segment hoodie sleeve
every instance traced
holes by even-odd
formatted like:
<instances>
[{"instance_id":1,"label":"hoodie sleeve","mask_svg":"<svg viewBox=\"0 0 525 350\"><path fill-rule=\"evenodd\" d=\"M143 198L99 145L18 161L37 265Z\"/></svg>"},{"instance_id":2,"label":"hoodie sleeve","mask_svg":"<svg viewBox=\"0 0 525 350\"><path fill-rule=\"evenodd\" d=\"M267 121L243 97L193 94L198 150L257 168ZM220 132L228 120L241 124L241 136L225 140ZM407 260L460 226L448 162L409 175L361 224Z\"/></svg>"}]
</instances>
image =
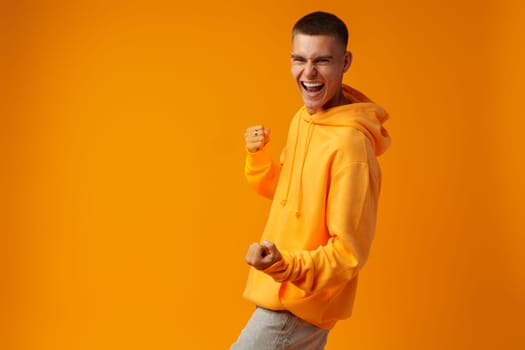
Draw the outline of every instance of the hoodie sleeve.
<instances>
[{"instance_id":1,"label":"hoodie sleeve","mask_svg":"<svg viewBox=\"0 0 525 350\"><path fill-rule=\"evenodd\" d=\"M312 251L304 250L296 252L281 251L282 259L264 271L278 282L290 282L307 293L313 293L330 288L335 288L354 278L367 260L374 233L379 189L379 171L371 176L368 162L352 162L336 171L332 177L327 201L326 216L326 222L330 237L327 243Z\"/></svg>"},{"instance_id":2,"label":"hoodie sleeve","mask_svg":"<svg viewBox=\"0 0 525 350\"><path fill-rule=\"evenodd\" d=\"M274 194L276 189L280 173L281 165L273 162L269 154L268 147L264 147L261 151L253 153L247 151L245 165L245 175L248 182L255 190L256 192L269 199L273 199Z\"/></svg>"}]
</instances>

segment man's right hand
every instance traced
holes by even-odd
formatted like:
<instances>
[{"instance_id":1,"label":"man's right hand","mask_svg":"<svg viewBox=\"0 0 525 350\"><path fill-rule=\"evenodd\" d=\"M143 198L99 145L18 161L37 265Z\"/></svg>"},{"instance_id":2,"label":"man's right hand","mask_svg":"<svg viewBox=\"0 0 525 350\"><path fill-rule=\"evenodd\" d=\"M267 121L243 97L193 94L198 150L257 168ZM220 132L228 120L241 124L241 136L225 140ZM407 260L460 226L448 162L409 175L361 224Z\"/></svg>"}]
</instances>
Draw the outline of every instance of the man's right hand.
<instances>
[{"instance_id":1,"label":"man's right hand","mask_svg":"<svg viewBox=\"0 0 525 350\"><path fill-rule=\"evenodd\" d=\"M253 153L261 150L270 140L270 129L265 127L261 125L253 126L247 128L244 135L245 138L246 148L249 152Z\"/></svg>"},{"instance_id":2,"label":"man's right hand","mask_svg":"<svg viewBox=\"0 0 525 350\"><path fill-rule=\"evenodd\" d=\"M256 243L252 243L249 248L245 258L246 262L258 270L263 270L269 267L282 259L282 255L274 243L265 240L262 244Z\"/></svg>"}]
</instances>

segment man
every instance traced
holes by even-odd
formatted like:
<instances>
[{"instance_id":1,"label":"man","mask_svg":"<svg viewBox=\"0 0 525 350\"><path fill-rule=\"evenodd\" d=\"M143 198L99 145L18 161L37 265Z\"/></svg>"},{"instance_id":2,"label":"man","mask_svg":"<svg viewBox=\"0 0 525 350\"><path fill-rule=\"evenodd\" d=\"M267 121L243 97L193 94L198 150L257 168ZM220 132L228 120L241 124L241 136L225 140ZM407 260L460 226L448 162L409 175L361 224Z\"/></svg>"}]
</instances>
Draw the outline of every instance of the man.
<instances>
[{"instance_id":1,"label":"man","mask_svg":"<svg viewBox=\"0 0 525 350\"><path fill-rule=\"evenodd\" d=\"M245 134L247 153L245 172L248 181L259 194L274 200L260 243L253 243L248 250L245 261L251 266L244 297L258 306L232 349L264 350L269 349L323 349L330 329L340 320L350 317L356 291L358 275L368 256L374 233L381 178L381 173L376 157L384 152L391 141L382 124L387 118L387 113L361 93L343 84L343 75L351 66L352 56L347 50L348 32L345 23L331 13L315 12L300 19L295 25L292 32L291 70L304 103L291 122L287 142L278 165L270 159L268 149L270 130L261 126L248 127Z\"/></svg>"}]
</instances>

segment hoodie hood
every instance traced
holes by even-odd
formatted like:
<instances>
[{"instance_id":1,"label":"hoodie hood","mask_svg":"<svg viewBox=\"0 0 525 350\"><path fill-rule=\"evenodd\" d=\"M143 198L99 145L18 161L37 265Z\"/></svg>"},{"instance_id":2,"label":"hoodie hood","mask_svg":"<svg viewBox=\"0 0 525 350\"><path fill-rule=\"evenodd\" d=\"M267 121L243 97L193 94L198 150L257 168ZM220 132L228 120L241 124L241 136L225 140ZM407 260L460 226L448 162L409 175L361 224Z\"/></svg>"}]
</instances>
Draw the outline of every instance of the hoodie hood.
<instances>
[{"instance_id":1,"label":"hoodie hood","mask_svg":"<svg viewBox=\"0 0 525 350\"><path fill-rule=\"evenodd\" d=\"M302 112L303 120L314 125L325 126L348 127L353 127L364 133L371 142L374 148L376 156L383 154L390 144L390 137L387 131L382 125L388 118L388 113L381 107L373 102L366 96L357 90L346 85L343 85L343 92L346 98L352 102L350 104L334 107L325 111L321 111L312 115Z\"/></svg>"},{"instance_id":2,"label":"hoodie hood","mask_svg":"<svg viewBox=\"0 0 525 350\"><path fill-rule=\"evenodd\" d=\"M299 184L296 214L297 217L301 217L303 197L303 176L304 168L314 130L317 127L349 127L354 128L362 132L370 141L376 156L383 154L390 144L390 137L383 124L388 118L387 112L381 107L374 103L366 96L357 90L346 85L343 85L343 92L345 97L352 103L335 107L310 115L304 105L299 113L301 119L297 123L296 135L298 135L300 127L301 121L306 122L308 125L306 132L306 140L302 154L302 158L298 160L299 164L296 164L296 155L298 147L298 137L295 138L295 143L293 149L292 163L291 165L292 169L297 166L299 169L299 175L298 180ZM280 202L283 207L288 201L292 180L292 171L288 177L285 194L285 198Z\"/></svg>"}]
</instances>

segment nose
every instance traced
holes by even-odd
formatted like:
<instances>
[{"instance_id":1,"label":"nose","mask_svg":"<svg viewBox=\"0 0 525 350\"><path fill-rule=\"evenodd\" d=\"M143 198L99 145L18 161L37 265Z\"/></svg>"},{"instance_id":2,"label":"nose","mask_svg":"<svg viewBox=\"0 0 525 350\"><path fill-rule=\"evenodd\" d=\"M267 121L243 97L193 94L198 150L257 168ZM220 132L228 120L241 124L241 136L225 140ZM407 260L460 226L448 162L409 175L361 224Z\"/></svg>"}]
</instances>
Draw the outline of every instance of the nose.
<instances>
[{"instance_id":1,"label":"nose","mask_svg":"<svg viewBox=\"0 0 525 350\"><path fill-rule=\"evenodd\" d=\"M315 65L311 62L307 62L305 66L304 73L305 77L308 79L312 79L316 77L317 71Z\"/></svg>"}]
</instances>

